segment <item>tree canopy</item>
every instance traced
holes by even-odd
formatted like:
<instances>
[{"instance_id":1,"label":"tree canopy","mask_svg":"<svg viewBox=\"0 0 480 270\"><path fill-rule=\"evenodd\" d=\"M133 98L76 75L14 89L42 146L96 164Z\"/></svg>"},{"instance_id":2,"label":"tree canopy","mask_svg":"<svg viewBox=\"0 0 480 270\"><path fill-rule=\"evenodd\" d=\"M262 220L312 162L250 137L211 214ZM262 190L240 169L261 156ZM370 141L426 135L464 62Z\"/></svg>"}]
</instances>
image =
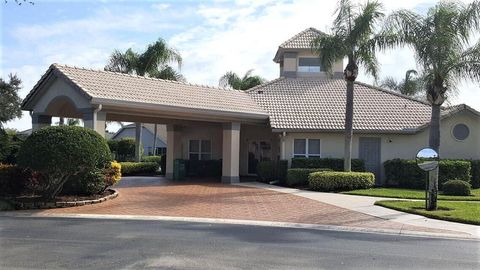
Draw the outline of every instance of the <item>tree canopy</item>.
<instances>
[{"instance_id":1,"label":"tree canopy","mask_svg":"<svg viewBox=\"0 0 480 270\"><path fill-rule=\"evenodd\" d=\"M20 118L22 115L21 107L22 99L19 97L18 92L21 88L21 81L16 75L10 74L8 82L1 78L0 79L0 129L5 122L12 120L16 118Z\"/></svg>"},{"instance_id":2,"label":"tree canopy","mask_svg":"<svg viewBox=\"0 0 480 270\"><path fill-rule=\"evenodd\" d=\"M108 71L118 72L138 75L161 79L184 81L185 78L169 64L176 64L178 68L181 68L182 62L182 56L174 49L169 47L164 40L160 38L156 42L149 44L146 50L140 53L136 52L131 48L122 53L121 51L115 50L110 57L109 62L104 69Z\"/></svg>"},{"instance_id":3,"label":"tree canopy","mask_svg":"<svg viewBox=\"0 0 480 270\"><path fill-rule=\"evenodd\" d=\"M230 71L226 73L220 78L219 82L219 86L224 87L230 87L234 89L241 90L246 90L263 83L267 80L261 77L256 75L252 75L253 71L253 69L251 69L246 72L243 77L240 77L239 75L232 71Z\"/></svg>"},{"instance_id":4,"label":"tree canopy","mask_svg":"<svg viewBox=\"0 0 480 270\"><path fill-rule=\"evenodd\" d=\"M422 88L421 79L417 77L418 74L416 70L411 69L411 70L406 71L404 80L398 81L392 77L387 77L383 79L380 85L381 87L385 87L389 89L400 93L407 96L415 97L419 97L419 96L423 90Z\"/></svg>"}]
</instances>

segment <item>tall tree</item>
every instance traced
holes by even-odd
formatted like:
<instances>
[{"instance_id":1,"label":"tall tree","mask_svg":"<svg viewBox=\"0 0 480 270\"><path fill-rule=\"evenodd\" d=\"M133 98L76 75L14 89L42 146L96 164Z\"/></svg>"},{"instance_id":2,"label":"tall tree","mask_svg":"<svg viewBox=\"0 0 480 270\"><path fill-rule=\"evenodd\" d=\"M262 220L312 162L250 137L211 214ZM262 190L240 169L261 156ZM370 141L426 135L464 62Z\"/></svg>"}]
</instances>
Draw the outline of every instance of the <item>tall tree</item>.
<instances>
[{"instance_id":1,"label":"tall tree","mask_svg":"<svg viewBox=\"0 0 480 270\"><path fill-rule=\"evenodd\" d=\"M219 86L224 87L230 87L234 89L241 90L246 90L263 83L267 80L261 77L256 75L252 75L253 71L253 69L251 69L246 72L243 77L241 77L237 74L231 71L230 71L226 73L220 78L219 82Z\"/></svg>"},{"instance_id":2,"label":"tall tree","mask_svg":"<svg viewBox=\"0 0 480 270\"><path fill-rule=\"evenodd\" d=\"M471 38L480 30L480 1L475 1L469 4L454 2L441 1L433 7L424 15L417 14L408 10L399 10L390 15L386 22L386 31L392 32L396 42L389 45L407 45L413 49L417 63L420 68L426 89L427 100L432 105L429 140L429 146L439 152L440 148L440 113L442 104L455 90L458 83L462 80L469 79L475 81L480 81L480 43L477 39L475 44L471 45ZM437 206L438 182L438 169L432 173L429 180L427 210L435 210Z\"/></svg>"},{"instance_id":3,"label":"tall tree","mask_svg":"<svg viewBox=\"0 0 480 270\"><path fill-rule=\"evenodd\" d=\"M182 58L180 54L174 49L168 46L164 40L160 38L156 42L149 44L146 50L140 53L135 52L130 48L123 53L117 50L114 51L111 56L108 63L104 69L108 71L118 72L150 77L160 79L179 81L185 81L185 78L169 64L176 64L178 68L181 68ZM154 136L153 143L153 153L156 153L156 136ZM157 131L157 124L154 124L154 130ZM123 127L122 123L119 124Z\"/></svg>"},{"instance_id":4,"label":"tall tree","mask_svg":"<svg viewBox=\"0 0 480 270\"><path fill-rule=\"evenodd\" d=\"M402 81L398 81L392 77L386 77L381 83L381 87L385 87L398 92L404 95L408 96L415 97L422 91L421 84L419 78L413 76L418 74L417 71L412 69L405 72L405 77Z\"/></svg>"},{"instance_id":5,"label":"tall tree","mask_svg":"<svg viewBox=\"0 0 480 270\"><path fill-rule=\"evenodd\" d=\"M337 14L331 29L331 34L321 35L312 42L312 50L316 52L319 56L322 65L330 71L335 62L341 61L345 58L348 58L348 63L344 70L344 78L346 82L346 101L345 128L344 171L351 171L352 142L353 128L353 121L354 83L357 77L360 65L365 68L365 72L377 79L378 67L375 51L375 42L380 42L382 39L372 39L375 35L375 26L381 21L384 16L382 12L382 4L376 1L369 1L362 5L355 5L349 0L340 0L335 13Z\"/></svg>"},{"instance_id":6,"label":"tall tree","mask_svg":"<svg viewBox=\"0 0 480 270\"><path fill-rule=\"evenodd\" d=\"M1 78L0 79L0 130L6 122L22 116L21 105L22 101L17 92L21 89L21 81L16 75L10 74L8 82Z\"/></svg>"}]
</instances>

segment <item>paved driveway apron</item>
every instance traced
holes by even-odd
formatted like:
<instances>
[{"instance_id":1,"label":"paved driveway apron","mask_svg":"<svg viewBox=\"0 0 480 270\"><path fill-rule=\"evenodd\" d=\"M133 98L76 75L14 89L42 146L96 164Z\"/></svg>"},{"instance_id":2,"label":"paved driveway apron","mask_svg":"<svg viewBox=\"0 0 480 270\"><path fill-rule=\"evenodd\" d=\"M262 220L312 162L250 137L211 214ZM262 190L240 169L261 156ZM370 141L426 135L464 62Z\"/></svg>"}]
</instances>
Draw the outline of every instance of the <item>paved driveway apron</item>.
<instances>
[{"instance_id":1,"label":"paved driveway apron","mask_svg":"<svg viewBox=\"0 0 480 270\"><path fill-rule=\"evenodd\" d=\"M298 196L264 189L249 187L200 182L176 183L169 182L162 178L154 177L125 177L116 188L120 195L115 199L103 203L78 207L41 210L41 214L94 214L117 215L142 215L231 219L282 222L344 226L383 229L388 229L427 232L443 232L440 230L398 223Z\"/></svg>"}]
</instances>

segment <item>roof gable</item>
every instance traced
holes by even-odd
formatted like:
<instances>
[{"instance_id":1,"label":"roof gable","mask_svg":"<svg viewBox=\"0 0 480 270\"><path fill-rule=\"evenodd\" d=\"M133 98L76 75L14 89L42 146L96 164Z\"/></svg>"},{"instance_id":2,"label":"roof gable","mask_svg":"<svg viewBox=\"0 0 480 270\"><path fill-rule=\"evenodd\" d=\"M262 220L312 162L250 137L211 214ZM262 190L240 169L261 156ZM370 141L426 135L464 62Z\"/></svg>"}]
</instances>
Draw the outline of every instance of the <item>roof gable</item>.
<instances>
[{"instance_id":1,"label":"roof gable","mask_svg":"<svg viewBox=\"0 0 480 270\"><path fill-rule=\"evenodd\" d=\"M279 45L279 47L274 58L275 63L281 60L283 52L287 50L302 50L311 49L311 44L315 38L325 34L321 31L312 27L310 27L300 32L286 41Z\"/></svg>"}]
</instances>

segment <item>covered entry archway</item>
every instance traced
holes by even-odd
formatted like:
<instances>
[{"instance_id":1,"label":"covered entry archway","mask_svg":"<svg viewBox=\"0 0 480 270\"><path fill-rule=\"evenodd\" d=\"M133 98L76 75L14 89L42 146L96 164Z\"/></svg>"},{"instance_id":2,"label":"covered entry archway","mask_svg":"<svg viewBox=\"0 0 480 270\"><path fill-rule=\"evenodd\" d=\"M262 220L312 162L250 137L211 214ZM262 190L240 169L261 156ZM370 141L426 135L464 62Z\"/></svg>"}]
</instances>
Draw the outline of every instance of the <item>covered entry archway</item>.
<instances>
[{"instance_id":1,"label":"covered entry archway","mask_svg":"<svg viewBox=\"0 0 480 270\"><path fill-rule=\"evenodd\" d=\"M173 159L188 157L188 150L185 146L185 140L197 134L207 134L215 145L222 163L222 181L228 183L238 182L240 170L240 133L242 126L256 125L266 126L268 118L268 114L254 102L249 95L241 91L209 87L103 71L92 70L53 64L42 77L25 99L21 109L30 111L32 118L32 129L35 130L51 124L52 117L70 117L83 119L85 127L93 129L103 136L105 135L105 126L107 121L118 121L161 124L167 124L167 177L173 177ZM137 138L137 153L140 153L139 148L140 124L135 138Z\"/></svg>"}]
</instances>

